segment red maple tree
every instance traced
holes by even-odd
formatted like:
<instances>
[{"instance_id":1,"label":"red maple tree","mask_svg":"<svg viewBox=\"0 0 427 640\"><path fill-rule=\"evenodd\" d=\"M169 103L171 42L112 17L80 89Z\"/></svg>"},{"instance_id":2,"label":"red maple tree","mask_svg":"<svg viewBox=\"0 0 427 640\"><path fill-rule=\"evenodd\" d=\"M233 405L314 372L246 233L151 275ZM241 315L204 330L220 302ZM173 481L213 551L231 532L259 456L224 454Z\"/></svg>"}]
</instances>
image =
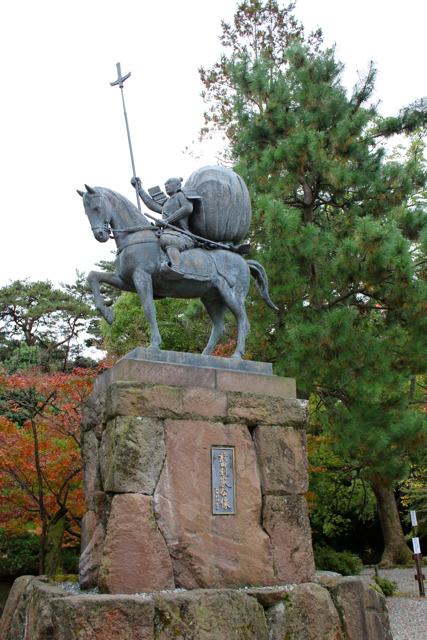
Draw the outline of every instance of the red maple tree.
<instances>
[{"instance_id":1,"label":"red maple tree","mask_svg":"<svg viewBox=\"0 0 427 640\"><path fill-rule=\"evenodd\" d=\"M29 527L40 536L39 570L52 576L60 567L61 551L64 535L80 538L80 522L85 510L83 490L79 427L82 406L91 393L93 380L99 372L88 369L75 369L70 373L51 372L46 374L37 369L18 371L11 375L0 370L0 526L7 530L9 534L19 534Z\"/></svg>"}]
</instances>

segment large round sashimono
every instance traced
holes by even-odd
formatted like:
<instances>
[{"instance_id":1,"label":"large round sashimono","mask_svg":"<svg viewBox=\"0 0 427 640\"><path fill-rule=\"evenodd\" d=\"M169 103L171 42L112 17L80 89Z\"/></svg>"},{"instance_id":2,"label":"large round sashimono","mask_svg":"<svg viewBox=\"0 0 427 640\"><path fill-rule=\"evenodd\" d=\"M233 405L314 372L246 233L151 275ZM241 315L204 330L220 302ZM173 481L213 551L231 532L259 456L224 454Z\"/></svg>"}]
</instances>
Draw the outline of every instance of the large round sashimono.
<instances>
[{"instance_id":1,"label":"large round sashimono","mask_svg":"<svg viewBox=\"0 0 427 640\"><path fill-rule=\"evenodd\" d=\"M239 243L243 240L249 229L251 218L251 207L249 194L246 186L241 177L231 170L220 166L206 166L195 171L187 181L184 188L191 187L195 189L202 198L200 206L196 205L190 221L190 228L195 234L213 241Z\"/></svg>"}]
</instances>

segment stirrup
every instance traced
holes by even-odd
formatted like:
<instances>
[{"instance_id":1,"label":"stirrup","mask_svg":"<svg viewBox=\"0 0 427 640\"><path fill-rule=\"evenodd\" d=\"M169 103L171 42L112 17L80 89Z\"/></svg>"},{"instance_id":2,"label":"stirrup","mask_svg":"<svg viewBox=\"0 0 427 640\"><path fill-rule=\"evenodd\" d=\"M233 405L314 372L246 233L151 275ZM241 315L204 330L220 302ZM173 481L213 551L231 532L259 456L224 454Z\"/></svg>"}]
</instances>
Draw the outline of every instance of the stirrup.
<instances>
[{"instance_id":1,"label":"stirrup","mask_svg":"<svg viewBox=\"0 0 427 640\"><path fill-rule=\"evenodd\" d=\"M160 267L160 271L162 275L171 280L175 280L176 281L180 280L184 277L184 273L179 270L175 269L169 264L166 262L162 262Z\"/></svg>"}]
</instances>

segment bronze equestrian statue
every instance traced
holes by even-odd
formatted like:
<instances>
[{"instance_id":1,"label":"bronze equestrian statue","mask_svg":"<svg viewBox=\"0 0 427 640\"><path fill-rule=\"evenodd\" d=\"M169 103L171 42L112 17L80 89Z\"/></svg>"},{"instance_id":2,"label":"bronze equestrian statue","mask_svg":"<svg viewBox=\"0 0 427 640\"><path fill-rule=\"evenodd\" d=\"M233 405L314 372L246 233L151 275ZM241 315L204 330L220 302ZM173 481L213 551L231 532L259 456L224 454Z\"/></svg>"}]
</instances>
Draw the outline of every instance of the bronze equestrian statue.
<instances>
[{"instance_id":1,"label":"bronze equestrian statue","mask_svg":"<svg viewBox=\"0 0 427 640\"><path fill-rule=\"evenodd\" d=\"M224 331L224 317L228 308L235 316L238 326L238 339L233 358L241 358L245 351L245 341L249 328L245 305L251 275L264 302L273 309L277 310L269 297L266 271L255 260L246 260L241 256L248 251L248 245L240 245L249 228L251 216L249 193L244 182L234 171L218 166L208 166L195 171L182 189L180 179L171 179L165 184L167 196L157 187L146 192L142 189L138 178L132 181L145 205L153 211L162 214L162 219L156 219L154 224L143 214L126 198L110 189L86 186L86 192L77 191L83 197L85 212L89 219L94 236L100 242L106 242L110 237L114 238L117 248L114 273L91 271L88 276L97 308L110 325L114 319L114 311L105 305L99 286L102 281L124 291L138 292L151 331L151 348L159 348L161 339L156 320L156 310L153 300L168 297L188 299L200 297L213 323L210 339L202 355L210 355Z\"/></svg>"}]
</instances>

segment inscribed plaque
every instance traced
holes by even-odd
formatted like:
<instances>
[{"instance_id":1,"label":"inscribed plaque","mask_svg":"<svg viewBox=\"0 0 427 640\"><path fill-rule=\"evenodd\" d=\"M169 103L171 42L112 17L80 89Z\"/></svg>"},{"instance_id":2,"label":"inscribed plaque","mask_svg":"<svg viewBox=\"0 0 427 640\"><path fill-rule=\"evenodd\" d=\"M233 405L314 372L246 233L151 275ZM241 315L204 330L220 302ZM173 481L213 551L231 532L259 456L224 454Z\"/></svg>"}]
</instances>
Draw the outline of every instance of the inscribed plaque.
<instances>
[{"instance_id":1,"label":"inscribed plaque","mask_svg":"<svg viewBox=\"0 0 427 640\"><path fill-rule=\"evenodd\" d=\"M234 447L226 447L212 446L212 511L213 515L236 515L235 479L235 451Z\"/></svg>"}]
</instances>

